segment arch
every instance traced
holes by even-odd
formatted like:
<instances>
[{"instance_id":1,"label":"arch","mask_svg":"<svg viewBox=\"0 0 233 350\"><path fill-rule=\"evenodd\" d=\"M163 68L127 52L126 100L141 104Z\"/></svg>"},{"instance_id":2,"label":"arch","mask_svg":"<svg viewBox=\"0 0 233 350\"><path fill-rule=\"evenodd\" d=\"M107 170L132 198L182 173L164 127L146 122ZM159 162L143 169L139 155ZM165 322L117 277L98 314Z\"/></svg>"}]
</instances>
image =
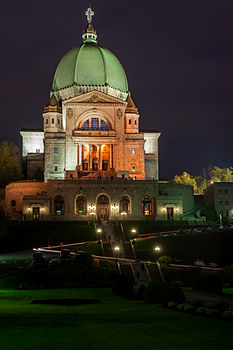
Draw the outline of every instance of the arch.
<instances>
[{"instance_id":1,"label":"arch","mask_svg":"<svg viewBox=\"0 0 233 350\"><path fill-rule=\"evenodd\" d=\"M98 195L96 199L97 206L97 218L100 220L107 220L109 219L110 207L110 197L106 193L102 193Z\"/></svg>"},{"instance_id":2,"label":"arch","mask_svg":"<svg viewBox=\"0 0 233 350\"><path fill-rule=\"evenodd\" d=\"M128 214L129 212L130 214L131 206L131 200L129 196L127 195L122 195L120 199L120 213L124 212Z\"/></svg>"},{"instance_id":3,"label":"arch","mask_svg":"<svg viewBox=\"0 0 233 350\"><path fill-rule=\"evenodd\" d=\"M152 199L151 197L147 195L148 196L144 196L142 200L142 213L145 217L146 216L152 215Z\"/></svg>"},{"instance_id":4,"label":"arch","mask_svg":"<svg viewBox=\"0 0 233 350\"><path fill-rule=\"evenodd\" d=\"M85 122L87 122L88 119L89 120L88 125L88 127L90 131L92 126L91 123L91 119L98 119L99 121L99 129L101 130L102 123L104 128L104 123L107 125L109 130L113 129L112 128L111 118L105 111L93 110L94 109L87 111L83 112L80 116L79 115L75 121L75 129L79 129L80 130ZM101 121L105 122L103 123ZM88 129L84 129L87 130L89 130Z\"/></svg>"},{"instance_id":5,"label":"arch","mask_svg":"<svg viewBox=\"0 0 233 350\"><path fill-rule=\"evenodd\" d=\"M108 204L110 203L110 199L108 195L104 194L100 194L97 198L97 204Z\"/></svg>"},{"instance_id":6,"label":"arch","mask_svg":"<svg viewBox=\"0 0 233 350\"><path fill-rule=\"evenodd\" d=\"M59 195L58 194L55 198L54 196L54 214L57 215L64 215L64 200L63 196Z\"/></svg>"},{"instance_id":7,"label":"arch","mask_svg":"<svg viewBox=\"0 0 233 350\"><path fill-rule=\"evenodd\" d=\"M87 201L85 196L81 194L79 195L77 195L75 199L75 214L78 215L86 215L87 211Z\"/></svg>"}]
</instances>

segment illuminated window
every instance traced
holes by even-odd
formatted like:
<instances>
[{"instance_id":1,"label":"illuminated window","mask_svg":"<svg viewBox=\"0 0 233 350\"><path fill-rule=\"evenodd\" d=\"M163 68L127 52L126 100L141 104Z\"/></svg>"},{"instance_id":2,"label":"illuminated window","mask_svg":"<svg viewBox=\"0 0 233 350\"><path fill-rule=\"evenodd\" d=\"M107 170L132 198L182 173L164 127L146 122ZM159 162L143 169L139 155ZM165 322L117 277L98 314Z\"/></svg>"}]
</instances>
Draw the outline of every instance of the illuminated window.
<instances>
[{"instance_id":1,"label":"illuminated window","mask_svg":"<svg viewBox=\"0 0 233 350\"><path fill-rule=\"evenodd\" d=\"M81 128L81 130L89 130L89 120L88 120L84 122Z\"/></svg>"},{"instance_id":2,"label":"illuminated window","mask_svg":"<svg viewBox=\"0 0 233 350\"><path fill-rule=\"evenodd\" d=\"M54 153L58 153L58 148L54 148Z\"/></svg>"},{"instance_id":3,"label":"illuminated window","mask_svg":"<svg viewBox=\"0 0 233 350\"><path fill-rule=\"evenodd\" d=\"M135 154L135 149L131 149L131 154Z\"/></svg>"},{"instance_id":4,"label":"illuminated window","mask_svg":"<svg viewBox=\"0 0 233 350\"><path fill-rule=\"evenodd\" d=\"M99 119L97 118L91 118L91 130L99 130Z\"/></svg>"},{"instance_id":5,"label":"illuminated window","mask_svg":"<svg viewBox=\"0 0 233 350\"><path fill-rule=\"evenodd\" d=\"M61 196L59 195L54 198L54 214L59 215L64 215L64 198Z\"/></svg>"},{"instance_id":6,"label":"illuminated window","mask_svg":"<svg viewBox=\"0 0 233 350\"><path fill-rule=\"evenodd\" d=\"M79 215L86 215L87 207L87 203L86 198L82 195L81 195L76 198L76 214Z\"/></svg>"},{"instance_id":7,"label":"illuminated window","mask_svg":"<svg viewBox=\"0 0 233 350\"><path fill-rule=\"evenodd\" d=\"M128 122L129 124L130 126L131 124L131 120L130 118Z\"/></svg>"},{"instance_id":8,"label":"illuminated window","mask_svg":"<svg viewBox=\"0 0 233 350\"><path fill-rule=\"evenodd\" d=\"M132 166L132 172L135 172L135 166Z\"/></svg>"},{"instance_id":9,"label":"illuminated window","mask_svg":"<svg viewBox=\"0 0 233 350\"><path fill-rule=\"evenodd\" d=\"M150 196L147 196L143 198L142 203L142 211L143 215L148 216L152 214L152 200Z\"/></svg>"},{"instance_id":10,"label":"illuminated window","mask_svg":"<svg viewBox=\"0 0 233 350\"><path fill-rule=\"evenodd\" d=\"M105 121L101 120L101 130L106 131L110 130L109 129L107 123Z\"/></svg>"}]
</instances>

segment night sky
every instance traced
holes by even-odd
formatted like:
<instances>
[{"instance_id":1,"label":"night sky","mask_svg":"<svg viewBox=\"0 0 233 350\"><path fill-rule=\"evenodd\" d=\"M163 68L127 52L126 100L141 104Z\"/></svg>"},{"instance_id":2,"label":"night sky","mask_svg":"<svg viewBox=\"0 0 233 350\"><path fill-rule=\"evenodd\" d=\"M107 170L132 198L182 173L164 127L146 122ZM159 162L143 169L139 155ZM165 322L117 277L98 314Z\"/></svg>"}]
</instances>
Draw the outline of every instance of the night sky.
<instances>
[{"instance_id":1,"label":"night sky","mask_svg":"<svg viewBox=\"0 0 233 350\"><path fill-rule=\"evenodd\" d=\"M98 34L98 44L109 49L118 57L126 72L132 97L140 112L142 129L156 129L161 131L160 144L160 175L171 177L186 170L194 175L200 174L202 170L212 164L222 167L233 166L232 138L233 130L233 0L182 0L126 1L92 0L92 7L95 12L93 24ZM47 104L55 70L60 60L67 51L82 42L81 36L86 24L85 11L89 5L88 1L67 0L63 1L46 0L34 1L24 0L14 1L1 3L0 26L1 50L0 62L1 90L1 125L0 140L7 140L20 145L19 132L21 128L42 128L42 108Z\"/></svg>"}]
</instances>

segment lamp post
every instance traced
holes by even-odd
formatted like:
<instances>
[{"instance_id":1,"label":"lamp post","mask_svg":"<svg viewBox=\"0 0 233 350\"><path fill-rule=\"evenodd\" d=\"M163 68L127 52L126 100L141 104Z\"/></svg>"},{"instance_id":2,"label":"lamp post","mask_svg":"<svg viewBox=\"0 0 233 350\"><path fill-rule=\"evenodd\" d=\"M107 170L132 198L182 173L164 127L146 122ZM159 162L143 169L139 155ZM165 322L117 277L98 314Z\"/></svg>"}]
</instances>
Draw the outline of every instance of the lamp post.
<instances>
[{"instance_id":1,"label":"lamp post","mask_svg":"<svg viewBox=\"0 0 233 350\"><path fill-rule=\"evenodd\" d=\"M111 207L111 210L112 208L114 215L114 219L115 217L116 210L120 209L119 208L119 206L114 203Z\"/></svg>"},{"instance_id":2,"label":"lamp post","mask_svg":"<svg viewBox=\"0 0 233 350\"><path fill-rule=\"evenodd\" d=\"M102 230L99 226L99 229L98 227L96 231L97 235L98 243L100 243L100 236L102 232Z\"/></svg>"},{"instance_id":3,"label":"lamp post","mask_svg":"<svg viewBox=\"0 0 233 350\"><path fill-rule=\"evenodd\" d=\"M115 246L114 248L116 259L116 264L118 262L118 258L119 256L118 255L120 250L119 246Z\"/></svg>"},{"instance_id":4,"label":"lamp post","mask_svg":"<svg viewBox=\"0 0 233 350\"><path fill-rule=\"evenodd\" d=\"M161 248L158 246L157 245L154 249L156 254L156 262L158 260L159 252L160 254Z\"/></svg>"}]
</instances>

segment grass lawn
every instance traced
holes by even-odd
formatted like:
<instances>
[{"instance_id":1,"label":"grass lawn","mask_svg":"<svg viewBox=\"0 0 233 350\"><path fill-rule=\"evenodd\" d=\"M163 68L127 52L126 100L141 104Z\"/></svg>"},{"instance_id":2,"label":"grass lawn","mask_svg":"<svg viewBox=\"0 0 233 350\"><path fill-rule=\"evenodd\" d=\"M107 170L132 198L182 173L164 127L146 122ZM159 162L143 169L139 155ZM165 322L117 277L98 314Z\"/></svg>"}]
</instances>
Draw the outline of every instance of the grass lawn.
<instances>
[{"instance_id":1,"label":"grass lawn","mask_svg":"<svg viewBox=\"0 0 233 350\"><path fill-rule=\"evenodd\" d=\"M229 295L233 296L233 288L223 288L223 292L227 294L231 294Z\"/></svg>"},{"instance_id":2,"label":"grass lawn","mask_svg":"<svg viewBox=\"0 0 233 350\"><path fill-rule=\"evenodd\" d=\"M191 235L184 235L173 237L152 238L148 239L136 240L135 246L137 257L144 259L155 259L156 255L155 256L154 246L160 246L161 250L161 255L167 255L173 257L179 258L186 263L192 263L198 259L202 259L206 262L215 262L221 265L230 265L233 261L232 254L233 236L232 231L204 233Z\"/></svg>"},{"instance_id":3,"label":"grass lawn","mask_svg":"<svg viewBox=\"0 0 233 350\"><path fill-rule=\"evenodd\" d=\"M34 247L40 247L49 245L58 245L62 242L65 244L78 242L89 241L93 241L97 239L95 229L92 223L85 222L71 221L56 221L46 222L41 221L39 222L22 222L19 226L15 225L9 228L9 235L5 237L0 237L0 252L4 252L11 251L32 249Z\"/></svg>"},{"instance_id":4,"label":"grass lawn","mask_svg":"<svg viewBox=\"0 0 233 350\"><path fill-rule=\"evenodd\" d=\"M178 350L208 350L231 349L233 338L232 323L185 314L161 308L155 305L146 304L142 301L130 301L114 296L110 289L62 289L18 291L1 289L0 294L0 350L39 350L53 348L57 350L61 349L78 350L107 350L111 349L132 350L150 349L168 350L176 348ZM52 298L73 298L71 297L90 298L97 298L101 300L101 304L74 306L35 305L30 303L33 299Z\"/></svg>"}]
</instances>

